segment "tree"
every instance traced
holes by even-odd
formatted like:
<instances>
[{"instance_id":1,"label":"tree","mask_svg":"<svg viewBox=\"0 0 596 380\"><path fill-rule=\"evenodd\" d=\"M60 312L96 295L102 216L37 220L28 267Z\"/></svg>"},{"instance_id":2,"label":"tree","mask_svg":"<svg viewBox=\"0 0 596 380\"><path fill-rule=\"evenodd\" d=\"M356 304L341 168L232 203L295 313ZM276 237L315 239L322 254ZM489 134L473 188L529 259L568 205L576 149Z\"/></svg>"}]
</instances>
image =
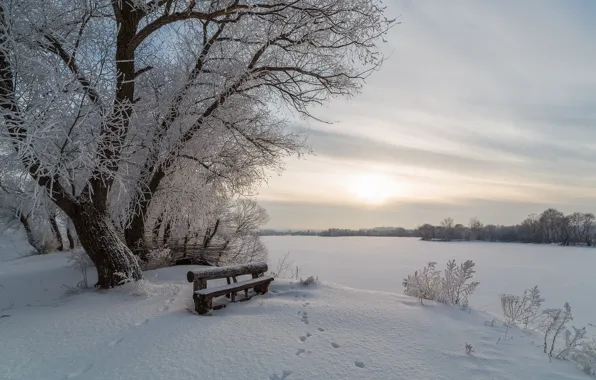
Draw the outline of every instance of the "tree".
<instances>
[{"instance_id":1,"label":"tree","mask_svg":"<svg viewBox=\"0 0 596 380\"><path fill-rule=\"evenodd\" d=\"M442 234L441 238L448 241L452 240L454 233L454 219L450 217L448 217L441 221L441 230Z\"/></svg>"},{"instance_id":2,"label":"tree","mask_svg":"<svg viewBox=\"0 0 596 380\"><path fill-rule=\"evenodd\" d=\"M36 231L34 226L35 222L34 206L30 201L30 197L29 188L25 188L21 186L16 177L16 173L5 173L5 177L0 182L0 218L9 226L11 222L18 221L25 231L28 243L32 246L37 254L43 254L47 253L42 243L42 239Z\"/></svg>"},{"instance_id":3,"label":"tree","mask_svg":"<svg viewBox=\"0 0 596 380\"><path fill-rule=\"evenodd\" d=\"M471 231L471 240L481 240L481 231L483 228L483 224L475 217L474 217L470 220L469 225L469 227Z\"/></svg>"},{"instance_id":4,"label":"tree","mask_svg":"<svg viewBox=\"0 0 596 380\"><path fill-rule=\"evenodd\" d=\"M231 187L263 178L263 166L277 166L284 155L297 153L301 142L284 130L284 122L275 111L283 104L309 118L309 106L321 104L333 96L348 96L359 90L365 77L384 61L375 44L387 31L392 21L383 17L383 9L376 0L275 0L260 2L233 0L190 1L182 0L58 1L26 0L0 3L0 111L2 115L2 141L13 149L12 162L19 163L43 191L71 220L81 244L97 268L99 287L108 288L143 276L131 249L119 239L110 210L126 209L123 226L128 246L140 248L153 196L164 187L161 181L184 168L213 174ZM229 152L242 152L236 157Z\"/></svg>"}]
</instances>

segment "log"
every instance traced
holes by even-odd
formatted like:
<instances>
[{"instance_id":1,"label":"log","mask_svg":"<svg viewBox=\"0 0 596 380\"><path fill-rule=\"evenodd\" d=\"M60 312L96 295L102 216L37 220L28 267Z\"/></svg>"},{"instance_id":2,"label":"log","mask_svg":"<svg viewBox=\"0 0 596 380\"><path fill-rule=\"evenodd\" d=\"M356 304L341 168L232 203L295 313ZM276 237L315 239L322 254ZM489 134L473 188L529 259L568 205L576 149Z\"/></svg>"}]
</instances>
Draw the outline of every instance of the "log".
<instances>
[{"instance_id":1,"label":"log","mask_svg":"<svg viewBox=\"0 0 596 380\"><path fill-rule=\"evenodd\" d=\"M187 272L187 282L193 282L197 279L216 279L251 274L254 279L259 275L266 272L268 268L267 264L263 262L258 263L254 263L230 266L222 267L212 267L199 269Z\"/></svg>"}]
</instances>

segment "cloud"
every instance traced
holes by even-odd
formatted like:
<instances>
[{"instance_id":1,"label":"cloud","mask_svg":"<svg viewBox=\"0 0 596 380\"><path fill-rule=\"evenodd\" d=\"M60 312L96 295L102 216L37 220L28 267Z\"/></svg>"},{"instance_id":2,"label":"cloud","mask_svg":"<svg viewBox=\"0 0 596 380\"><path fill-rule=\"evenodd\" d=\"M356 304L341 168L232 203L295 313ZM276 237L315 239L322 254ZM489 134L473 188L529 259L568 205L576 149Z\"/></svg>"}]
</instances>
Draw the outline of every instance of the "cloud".
<instances>
[{"instance_id":1,"label":"cloud","mask_svg":"<svg viewBox=\"0 0 596 380\"><path fill-rule=\"evenodd\" d=\"M482 202L500 202L494 222L513 216L521 218L519 204L564 204L585 205L587 211L596 196L596 115L596 45L593 40L596 35L596 2L589 0L566 2L551 0L527 0L432 2L399 0L388 4L389 17L398 16L402 24L392 29L387 43L382 47L390 56L381 70L370 77L361 94L349 100L339 100L313 111L319 118L336 122L331 125L311 123L308 127L309 141L318 157L296 165L291 163L284 177L272 182L265 195L283 190L285 201L331 204L345 202L345 198L330 199L329 192L338 193L343 176L381 166L401 180L409 182L416 190L410 199L399 198L401 214L414 218L421 207L417 192L435 192L435 204L444 196L482 208ZM435 214L442 213L441 207L437 205ZM294 218L291 213L279 220ZM377 209L378 218L385 214Z\"/></svg>"}]
</instances>

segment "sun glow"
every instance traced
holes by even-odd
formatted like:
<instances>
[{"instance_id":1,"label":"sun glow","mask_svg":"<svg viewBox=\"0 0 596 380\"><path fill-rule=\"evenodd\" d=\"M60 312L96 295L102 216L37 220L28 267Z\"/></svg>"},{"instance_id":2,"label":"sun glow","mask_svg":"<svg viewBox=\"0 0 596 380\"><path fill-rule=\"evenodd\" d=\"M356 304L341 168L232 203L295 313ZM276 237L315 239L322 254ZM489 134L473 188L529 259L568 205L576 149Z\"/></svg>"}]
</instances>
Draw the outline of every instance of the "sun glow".
<instances>
[{"instance_id":1,"label":"sun glow","mask_svg":"<svg viewBox=\"0 0 596 380\"><path fill-rule=\"evenodd\" d=\"M396 183L387 177L382 175L372 174L366 174L353 178L349 186L350 193L358 200L367 204L376 205L382 204L386 202L397 195L397 187Z\"/></svg>"}]
</instances>

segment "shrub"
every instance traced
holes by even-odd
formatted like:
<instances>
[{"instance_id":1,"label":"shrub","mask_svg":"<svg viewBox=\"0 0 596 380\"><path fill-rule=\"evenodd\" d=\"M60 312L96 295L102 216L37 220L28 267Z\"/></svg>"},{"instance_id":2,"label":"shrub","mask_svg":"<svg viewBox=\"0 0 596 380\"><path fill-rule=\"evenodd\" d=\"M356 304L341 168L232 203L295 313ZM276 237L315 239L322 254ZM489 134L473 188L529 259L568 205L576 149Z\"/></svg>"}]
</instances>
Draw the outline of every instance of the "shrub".
<instances>
[{"instance_id":1,"label":"shrub","mask_svg":"<svg viewBox=\"0 0 596 380\"><path fill-rule=\"evenodd\" d=\"M92 261L85 251L81 250L75 250L77 251L72 251L68 260L69 266L81 272L82 276L82 280L77 283L77 287L82 288L88 288L89 286L88 284L87 269L93 267L94 265Z\"/></svg>"},{"instance_id":2,"label":"shrub","mask_svg":"<svg viewBox=\"0 0 596 380\"><path fill-rule=\"evenodd\" d=\"M300 278L300 284L306 286L319 283L319 281L318 277L309 276L308 278L304 279Z\"/></svg>"},{"instance_id":3,"label":"shrub","mask_svg":"<svg viewBox=\"0 0 596 380\"><path fill-rule=\"evenodd\" d=\"M524 324L524 328L528 328L528 326L536 320L539 311L544 301L537 286L532 287L534 288L526 289L521 297L519 296L511 294L500 294L501 307L506 323L510 325Z\"/></svg>"},{"instance_id":4,"label":"shrub","mask_svg":"<svg viewBox=\"0 0 596 380\"><path fill-rule=\"evenodd\" d=\"M436 262L430 262L420 271L416 271L413 275L409 275L403 280L404 294L416 297L422 302L422 300L432 300L447 304L456 305L466 307L468 304L468 296L474 292L480 282L472 281L475 271L473 261L468 260L458 266L454 259L447 263L443 278L440 271L436 270Z\"/></svg>"},{"instance_id":5,"label":"shrub","mask_svg":"<svg viewBox=\"0 0 596 380\"><path fill-rule=\"evenodd\" d=\"M561 333L567 331L566 324L573 319L570 306L568 302L566 302L563 309L546 309L543 313L543 319L540 327L544 334L544 345L543 343L544 353L548 353L549 357L552 358L556 343L557 340ZM548 348L550 343L550 349Z\"/></svg>"},{"instance_id":6,"label":"shrub","mask_svg":"<svg viewBox=\"0 0 596 380\"><path fill-rule=\"evenodd\" d=\"M157 269L172 266L173 262L171 250L168 248L158 248L150 251L147 256L147 261L141 265L143 270Z\"/></svg>"},{"instance_id":7,"label":"shrub","mask_svg":"<svg viewBox=\"0 0 596 380\"><path fill-rule=\"evenodd\" d=\"M275 278L293 278L294 274L291 270L292 263L289 259L290 252L288 252L282 258L278 259L277 264L275 270L270 271L270 275ZM298 273L298 267L296 267L296 273Z\"/></svg>"}]
</instances>

